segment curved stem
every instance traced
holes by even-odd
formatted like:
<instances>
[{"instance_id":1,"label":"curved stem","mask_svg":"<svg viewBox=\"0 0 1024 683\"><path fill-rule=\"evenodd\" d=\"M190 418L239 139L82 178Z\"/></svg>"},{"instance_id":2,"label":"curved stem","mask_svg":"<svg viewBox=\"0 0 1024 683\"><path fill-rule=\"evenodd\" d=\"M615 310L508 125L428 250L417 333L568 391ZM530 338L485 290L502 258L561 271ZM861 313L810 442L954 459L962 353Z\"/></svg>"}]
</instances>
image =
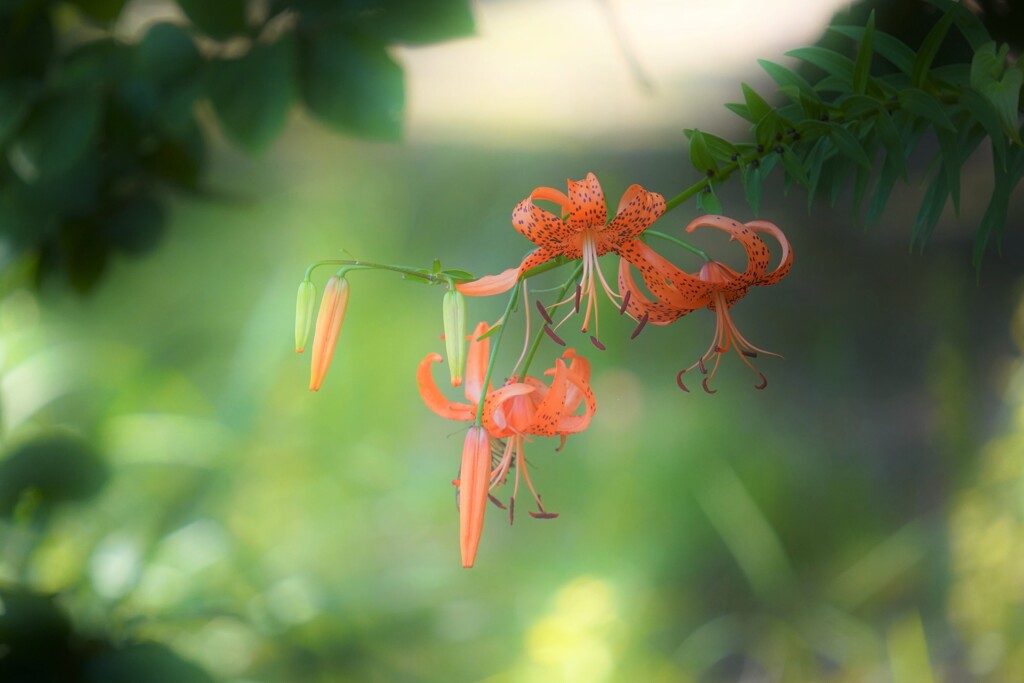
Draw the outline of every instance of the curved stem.
<instances>
[{"instance_id":1,"label":"curved stem","mask_svg":"<svg viewBox=\"0 0 1024 683\"><path fill-rule=\"evenodd\" d=\"M348 269L370 269L387 270L432 283L445 283L451 281L450 277L410 267L376 263L359 260L337 259L319 261L309 265L306 270L306 279L309 279L314 269L321 266L328 265L344 266Z\"/></svg>"},{"instance_id":2,"label":"curved stem","mask_svg":"<svg viewBox=\"0 0 1024 683\"><path fill-rule=\"evenodd\" d=\"M709 262L712 260L706 252L693 245L685 241L668 234L648 229L641 234L660 238L682 247L694 253L704 259L705 262Z\"/></svg>"},{"instance_id":3,"label":"curved stem","mask_svg":"<svg viewBox=\"0 0 1024 683\"><path fill-rule=\"evenodd\" d=\"M501 320L500 326L490 350L490 355L481 391L482 396L479 402L474 425L478 426L482 425L482 415L495 364L496 357L511 313L523 282L519 279L512 289L507 306Z\"/></svg>"}]
</instances>

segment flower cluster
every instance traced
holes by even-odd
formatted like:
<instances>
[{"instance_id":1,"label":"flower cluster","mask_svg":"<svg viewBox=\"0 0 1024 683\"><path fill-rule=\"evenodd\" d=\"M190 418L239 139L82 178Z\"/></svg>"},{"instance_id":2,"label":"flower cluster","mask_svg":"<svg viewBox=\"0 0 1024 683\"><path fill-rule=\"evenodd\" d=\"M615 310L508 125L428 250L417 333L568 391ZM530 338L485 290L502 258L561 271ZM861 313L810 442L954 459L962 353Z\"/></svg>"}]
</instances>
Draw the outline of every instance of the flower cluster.
<instances>
[{"instance_id":1,"label":"flower cluster","mask_svg":"<svg viewBox=\"0 0 1024 683\"><path fill-rule=\"evenodd\" d=\"M488 501L507 511L512 522L520 481L529 489L538 510L528 512L537 519L558 516L546 510L529 474L524 445L534 437L561 437L560 451L567 436L587 429L596 411L596 400L590 384L591 363L569 347L538 378L527 373L543 337L568 347L558 330L575 315L581 316L580 328L598 350L605 350L599 330L600 293L606 295L618 313L635 319L634 339L647 325L666 326L703 307L716 314L715 332L707 351L676 375L678 387L689 392L683 375L699 369L703 389L709 393L723 355L731 349L758 378L756 389L764 389L768 382L752 361L761 354L777 355L755 346L739 332L729 310L754 287L775 284L790 271L793 251L780 228L762 219L744 223L719 215L700 216L686 227L687 234L704 226L722 231L746 251L746 267L739 272L681 240L649 229L679 198L667 204L663 196L633 184L623 195L614 216L609 218L603 190L593 173L580 181L569 181L567 194L550 187L536 187L512 212L512 226L537 246L516 266L494 275L474 279L463 271L415 269L353 261L330 261L343 267L327 284L315 326L310 389L319 389L333 353L348 298L347 270L381 268L447 287L442 309L451 386L463 386L465 402L448 400L435 382L431 368L443 358L432 352L421 361L416 374L420 395L427 407L443 418L468 423L458 480L461 555L464 568L474 566ZM520 358L499 387L491 385L496 354L520 294L524 297L527 335ZM540 329L531 343L529 337L532 312L526 281L538 273L569 263L576 267L551 304L534 299ZM502 294L511 291L504 316L493 324L481 322L466 336L466 298ZM297 294L296 349L301 352L311 331L314 291L308 273ZM650 246L650 238L661 238L700 254L705 262L694 272L686 272ZM619 258L617 279L605 277L599 259L609 253ZM507 507L494 494L514 472L514 483ZM771 254L762 236L770 236L781 247L777 266L769 270ZM560 212L554 213L535 202L548 202Z\"/></svg>"}]
</instances>

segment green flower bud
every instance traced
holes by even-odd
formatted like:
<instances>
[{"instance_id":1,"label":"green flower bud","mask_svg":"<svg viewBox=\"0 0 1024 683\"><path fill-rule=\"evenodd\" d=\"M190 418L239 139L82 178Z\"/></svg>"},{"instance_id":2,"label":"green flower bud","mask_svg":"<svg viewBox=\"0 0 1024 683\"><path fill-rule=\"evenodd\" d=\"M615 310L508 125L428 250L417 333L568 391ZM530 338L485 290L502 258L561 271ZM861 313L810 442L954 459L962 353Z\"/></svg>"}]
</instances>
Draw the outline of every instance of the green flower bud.
<instances>
[{"instance_id":1,"label":"green flower bud","mask_svg":"<svg viewBox=\"0 0 1024 683\"><path fill-rule=\"evenodd\" d=\"M443 304L443 320L447 354L452 386L458 386L462 383L465 360L466 336L466 306L464 296L452 286L445 294Z\"/></svg>"},{"instance_id":2,"label":"green flower bud","mask_svg":"<svg viewBox=\"0 0 1024 683\"><path fill-rule=\"evenodd\" d=\"M302 353L308 341L312 327L316 295L316 286L307 278L301 282L298 289L296 304L295 329L295 347L297 353Z\"/></svg>"}]
</instances>

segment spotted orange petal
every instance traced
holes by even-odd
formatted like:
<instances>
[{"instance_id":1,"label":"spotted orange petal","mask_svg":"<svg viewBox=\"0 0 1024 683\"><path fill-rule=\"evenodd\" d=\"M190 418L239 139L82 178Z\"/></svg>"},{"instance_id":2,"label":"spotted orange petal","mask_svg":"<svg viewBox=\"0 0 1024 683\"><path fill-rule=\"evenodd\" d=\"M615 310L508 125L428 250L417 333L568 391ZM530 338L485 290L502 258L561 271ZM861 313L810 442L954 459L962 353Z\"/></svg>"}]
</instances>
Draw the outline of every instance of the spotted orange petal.
<instances>
[{"instance_id":1,"label":"spotted orange petal","mask_svg":"<svg viewBox=\"0 0 1024 683\"><path fill-rule=\"evenodd\" d=\"M763 276L755 285L764 286L775 284L786 276L792 267L793 254L788 240L779 227L769 221L755 220L745 224L755 231L771 234L779 243L782 249L779 265L770 273Z\"/></svg>"},{"instance_id":2,"label":"spotted orange petal","mask_svg":"<svg viewBox=\"0 0 1024 683\"><path fill-rule=\"evenodd\" d=\"M594 173L589 173L585 179L578 181L568 180L570 211L566 221L576 232L585 228L602 227L607 223L607 209L603 191Z\"/></svg>"},{"instance_id":3,"label":"spotted orange petal","mask_svg":"<svg viewBox=\"0 0 1024 683\"><path fill-rule=\"evenodd\" d=\"M770 255L768 248L752 229L728 217L717 215L706 215L694 219L686 228L686 232L693 232L696 228L704 226L713 227L728 233L743 246L747 253L747 267L739 276L732 286L739 287L752 285L762 279L767 268Z\"/></svg>"},{"instance_id":4,"label":"spotted orange petal","mask_svg":"<svg viewBox=\"0 0 1024 683\"><path fill-rule=\"evenodd\" d=\"M636 238L662 215L665 209L665 198L658 193L650 192L638 185L634 184L624 193L615 217L600 234L609 244L619 245L629 240Z\"/></svg>"},{"instance_id":5,"label":"spotted orange petal","mask_svg":"<svg viewBox=\"0 0 1024 683\"><path fill-rule=\"evenodd\" d=\"M537 407L532 420L524 431L540 436L552 436L556 434L558 424L565 410L565 400L567 388L567 369L562 359L555 359L554 378L544 399Z\"/></svg>"}]
</instances>

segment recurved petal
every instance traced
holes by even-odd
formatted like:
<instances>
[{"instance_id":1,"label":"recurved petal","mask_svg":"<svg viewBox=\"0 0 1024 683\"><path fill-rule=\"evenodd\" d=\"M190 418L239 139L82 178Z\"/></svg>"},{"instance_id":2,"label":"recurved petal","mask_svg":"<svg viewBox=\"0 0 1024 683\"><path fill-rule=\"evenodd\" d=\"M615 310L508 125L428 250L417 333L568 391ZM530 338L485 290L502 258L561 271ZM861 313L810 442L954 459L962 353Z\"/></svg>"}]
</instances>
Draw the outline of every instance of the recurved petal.
<instances>
[{"instance_id":1,"label":"recurved petal","mask_svg":"<svg viewBox=\"0 0 1024 683\"><path fill-rule=\"evenodd\" d=\"M638 185L634 184L624 194L620 203L615 217L602 232L607 242L618 245L637 237L661 216L664 212L666 203L663 196L657 193L650 192Z\"/></svg>"},{"instance_id":2,"label":"recurved petal","mask_svg":"<svg viewBox=\"0 0 1024 683\"><path fill-rule=\"evenodd\" d=\"M716 228L729 234L731 238L739 241L747 253L747 267L739 276L736 285L752 285L763 278L768 265L770 255L767 247L764 243L751 228L733 219L718 215L706 215L694 219L686 228L686 232L693 232L696 228L704 226Z\"/></svg>"},{"instance_id":3,"label":"recurved petal","mask_svg":"<svg viewBox=\"0 0 1024 683\"><path fill-rule=\"evenodd\" d=\"M678 268L647 245L639 240L633 240L623 245L620 251L620 256L638 269L651 293L670 308L688 312L706 306L716 288L715 284L705 281Z\"/></svg>"},{"instance_id":4,"label":"recurved petal","mask_svg":"<svg viewBox=\"0 0 1024 683\"><path fill-rule=\"evenodd\" d=\"M473 281L456 284L456 289L464 295L469 296L488 296L502 293L512 288L518 278L519 268L510 268L498 274L485 276Z\"/></svg>"},{"instance_id":5,"label":"recurved petal","mask_svg":"<svg viewBox=\"0 0 1024 683\"><path fill-rule=\"evenodd\" d=\"M620 293L628 298L624 311L636 320L647 319L648 324L666 325L672 322L695 309L685 310L677 310L660 301L652 301L642 292L633 278L630 263L625 259L621 259L619 265L619 275L618 280Z\"/></svg>"},{"instance_id":6,"label":"recurved petal","mask_svg":"<svg viewBox=\"0 0 1024 683\"><path fill-rule=\"evenodd\" d=\"M417 382L422 399L427 407L443 418L455 420L474 420L476 411L475 406L449 401L438 388L433 378L431 371L432 364L442 361L440 354L430 353L420 362L417 372Z\"/></svg>"},{"instance_id":7,"label":"recurved petal","mask_svg":"<svg viewBox=\"0 0 1024 683\"><path fill-rule=\"evenodd\" d=\"M590 366L589 361L581 356L576 355L573 349L569 349L563 354L563 358L571 359L566 376L568 381L565 403L564 413L557 426L556 432L561 435L580 432L587 428L596 410L596 400L593 392L589 384L590 372ZM584 406L584 412L578 415L574 413L582 402Z\"/></svg>"},{"instance_id":8,"label":"recurved petal","mask_svg":"<svg viewBox=\"0 0 1024 683\"><path fill-rule=\"evenodd\" d=\"M509 403L517 397L528 395L535 391L534 387L524 383L513 382L487 394L482 417L482 422L485 428L496 438L503 438L524 431L514 416Z\"/></svg>"},{"instance_id":9,"label":"recurved petal","mask_svg":"<svg viewBox=\"0 0 1024 683\"><path fill-rule=\"evenodd\" d=\"M486 430L479 426L472 426L468 430L464 444L459 478L460 548L463 568L473 567L481 535L486 507L489 484L491 458L490 439Z\"/></svg>"},{"instance_id":10,"label":"recurved petal","mask_svg":"<svg viewBox=\"0 0 1024 683\"><path fill-rule=\"evenodd\" d=\"M516 230L539 246L557 249L560 244L569 240L576 231L552 213L541 207L534 204L531 198L527 198L518 203L512 214L512 225ZM542 190L550 190L550 188L538 188L534 192Z\"/></svg>"},{"instance_id":11,"label":"recurved petal","mask_svg":"<svg viewBox=\"0 0 1024 683\"><path fill-rule=\"evenodd\" d=\"M467 400L478 405L484 392L483 385L485 380L486 370L489 358L489 350L490 338L481 338L489 329L487 322L479 322L469 337L469 347L466 362L465 393Z\"/></svg>"},{"instance_id":12,"label":"recurved petal","mask_svg":"<svg viewBox=\"0 0 1024 683\"><path fill-rule=\"evenodd\" d=\"M772 235L780 244L782 251L779 264L772 272L765 275L758 281L753 284L763 286L774 284L784 278L792 268L793 255L789 241L779 227L769 221L755 220L747 223L746 225L757 232L767 233Z\"/></svg>"},{"instance_id":13,"label":"recurved petal","mask_svg":"<svg viewBox=\"0 0 1024 683\"><path fill-rule=\"evenodd\" d=\"M554 378L544 399L537 407L532 420L523 431L540 436L552 436L557 433L557 427L565 412L566 393L568 381L567 377L568 371L561 358L555 360Z\"/></svg>"},{"instance_id":14,"label":"recurved petal","mask_svg":"<svg viewBox=\"0 0 1024 683\"><path fill-rule=\"evenodd\" d=\"M566 222L576 230L591 227L604 227L607 221L607 209L603 191L594 173L589 173L585 179L578 181L568 180L569 197L571 208Z\"/></svg>"}]
</instances>

